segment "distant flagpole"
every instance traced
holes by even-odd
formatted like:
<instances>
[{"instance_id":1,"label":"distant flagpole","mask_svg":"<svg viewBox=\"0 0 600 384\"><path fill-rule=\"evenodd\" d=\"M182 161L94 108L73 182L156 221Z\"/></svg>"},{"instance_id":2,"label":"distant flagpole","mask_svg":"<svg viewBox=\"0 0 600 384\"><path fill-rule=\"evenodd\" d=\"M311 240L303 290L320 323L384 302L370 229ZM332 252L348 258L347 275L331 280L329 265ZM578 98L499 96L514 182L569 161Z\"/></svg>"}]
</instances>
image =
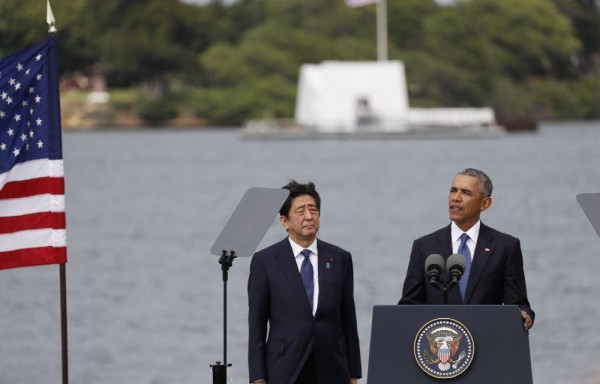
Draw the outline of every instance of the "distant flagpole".
<instances>
[{"instance_id":1,"label":"distant flagpole","mask_svg":"<svg viewBox=\"0 0 600 384\"><path fill-rule=\"evenodd\" d=\"M387 7L386 0L379 0L377 4L377 43L378 61L388 61L388 52L387 29Z\"/></svg>"},{"instance_id":2,"label":"distant flagpole","mask_svg":"<svg viewBox=\"0 0 600 384\"><path fill-rule=\"evenodd\" d=\"M377 30L377 57L378 61L388 61L388 50L387 27L387 7L386 0L345 0L345 4L351 8L355 8L377 3L377 12L376 16Z\"/></svg>"}]
</instances>

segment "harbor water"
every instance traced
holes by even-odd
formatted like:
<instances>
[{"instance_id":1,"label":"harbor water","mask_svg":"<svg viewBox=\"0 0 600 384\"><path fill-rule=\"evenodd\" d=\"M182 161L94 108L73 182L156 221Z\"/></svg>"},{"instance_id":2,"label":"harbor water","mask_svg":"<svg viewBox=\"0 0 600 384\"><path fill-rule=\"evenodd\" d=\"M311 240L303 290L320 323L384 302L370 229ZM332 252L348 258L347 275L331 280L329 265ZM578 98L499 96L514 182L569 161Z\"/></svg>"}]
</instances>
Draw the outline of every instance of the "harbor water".
<instances>
[{"instance_id":1,"label":"harbor water","mask_svg":"<svg viewBox=\"0 0 600 384\"><path fill-rule=\"evenodd\" d=\"M489 174L495 184L492 207L481 216L486 224L521 239L529 298L537 316L530 338L534 382L546 384L600 384L600 369L596 361L600 344L597 327L600 310L597 294L600 265L600 239L575 200L578 193L600 192L600 124L596 122L542 123L538 132L513 134L494 139L443 139L280 141L240 141L235 130L185 129L111 130L63 133L66 188L68 253L67 274L68 301L69 375L71 384L210 384L211 364L223 360L223 282L218 257L208 251L243 195L251 187L280 187L292 179L315 182L322 198L320 238L351 251L355 268L355 292L364 376L360 383L367 383L372 306L395 303L399 300L413 239L448 224L447 195L454 174L467 167L480 168ZM61 383L61 355L59 277L58 265L0 271L0 384ZM229 371L233 383L247 383L247 282L250 258L237 258L229 273L228 288L227 362L233 364ZM285 233L275 219L259 248L284 238Z\"/></svg>"}]
</instances>

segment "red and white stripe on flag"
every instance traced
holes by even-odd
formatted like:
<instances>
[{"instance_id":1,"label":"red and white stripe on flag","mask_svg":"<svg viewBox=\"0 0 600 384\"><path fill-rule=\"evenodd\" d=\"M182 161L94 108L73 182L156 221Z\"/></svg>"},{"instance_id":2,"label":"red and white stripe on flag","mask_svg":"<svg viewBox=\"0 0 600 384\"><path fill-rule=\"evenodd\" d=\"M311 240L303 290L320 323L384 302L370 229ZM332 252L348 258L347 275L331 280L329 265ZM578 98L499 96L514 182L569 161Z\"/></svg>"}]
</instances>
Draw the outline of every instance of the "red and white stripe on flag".
<instances>
[{"instance_id":1,"label":"red and white stripe on flag","mask_svg":"<svg viewBox=\"0 0 600 384\"><path fill-rule=\"evenodd\" d=\"M371 4L377 3L380 1L378 0L345 0L345 4L348 6L353 8L365 6Z\"/></svg>"},{"instance_id":2,"label":"red and white stripe on flag","mask_svg":"<svg viewBox=\"0 0 600 384\"><path fill-rule=\"evenodd\" d=\"M0 269L37 265L60 263L66 262L66 229L63 160L39 159L15 165L10 172L0 175L0 185L4 185L0 192Z\"/></svg>"},{"instance_id":3,"label":"red and white stripe on flag","mask_svg":"<svg viewBox=\"0 0 600 384\"><path fill-rule=\"evenodd\" d=\"M56 66L56 41L54 35L44 41L16 54L0 59L0 269L49 264L61 264L67 262L64 178L58 84L58 74Z\"/></svg>"}]
</instances>

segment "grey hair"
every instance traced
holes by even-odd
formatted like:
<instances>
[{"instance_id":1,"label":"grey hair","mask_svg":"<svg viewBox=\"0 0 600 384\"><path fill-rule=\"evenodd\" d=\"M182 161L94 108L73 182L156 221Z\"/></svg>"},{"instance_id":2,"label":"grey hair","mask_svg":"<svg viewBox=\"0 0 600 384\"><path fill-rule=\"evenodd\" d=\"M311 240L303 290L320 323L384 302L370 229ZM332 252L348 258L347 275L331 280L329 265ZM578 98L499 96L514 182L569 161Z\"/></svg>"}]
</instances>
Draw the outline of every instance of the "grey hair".
<instances>
[{"instance_id":1,"label":"grey hair","mask_svg":"<svg viewBox=\"0 0 600 384\"><path fill-rule=\"evenodd\" d=\"M462 175L476 177L478 180L478 187L484 198L487 197L491 197L493 188L492 180L483 171L476 169L472 168L468 168L458 173Z\"/></svg>"}]
</instances>

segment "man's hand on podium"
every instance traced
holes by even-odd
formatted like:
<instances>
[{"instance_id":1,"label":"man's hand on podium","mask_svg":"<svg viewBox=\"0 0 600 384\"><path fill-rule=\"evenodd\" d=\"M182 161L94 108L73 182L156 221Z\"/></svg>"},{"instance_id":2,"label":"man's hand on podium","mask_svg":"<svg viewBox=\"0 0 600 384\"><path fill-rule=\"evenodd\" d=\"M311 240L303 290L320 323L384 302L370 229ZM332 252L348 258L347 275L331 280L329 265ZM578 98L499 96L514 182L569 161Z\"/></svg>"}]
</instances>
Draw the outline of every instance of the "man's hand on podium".
<instances>
[{"instance_id":1,"label":"man's hand on podium","mask_svg":"<svg viewBox=\"0 0 600 384\"><path fill-rule=\"evenodd\" d=\"M533 325L533 321L531 317L523 310L520 310L521 317L523 318L524 329L528 331L532 326Z\"/></svg>"},{"instance_id":2,"label":"man's hand on podium","mask_svg":"<svg viewBox=\"0 0 600 384\"><path fill-rule=\"evenodd\" d=\"M351 378L350 380L350 384L358 384L358 379L354 378Z\"/></svg>"}]
</instances>

